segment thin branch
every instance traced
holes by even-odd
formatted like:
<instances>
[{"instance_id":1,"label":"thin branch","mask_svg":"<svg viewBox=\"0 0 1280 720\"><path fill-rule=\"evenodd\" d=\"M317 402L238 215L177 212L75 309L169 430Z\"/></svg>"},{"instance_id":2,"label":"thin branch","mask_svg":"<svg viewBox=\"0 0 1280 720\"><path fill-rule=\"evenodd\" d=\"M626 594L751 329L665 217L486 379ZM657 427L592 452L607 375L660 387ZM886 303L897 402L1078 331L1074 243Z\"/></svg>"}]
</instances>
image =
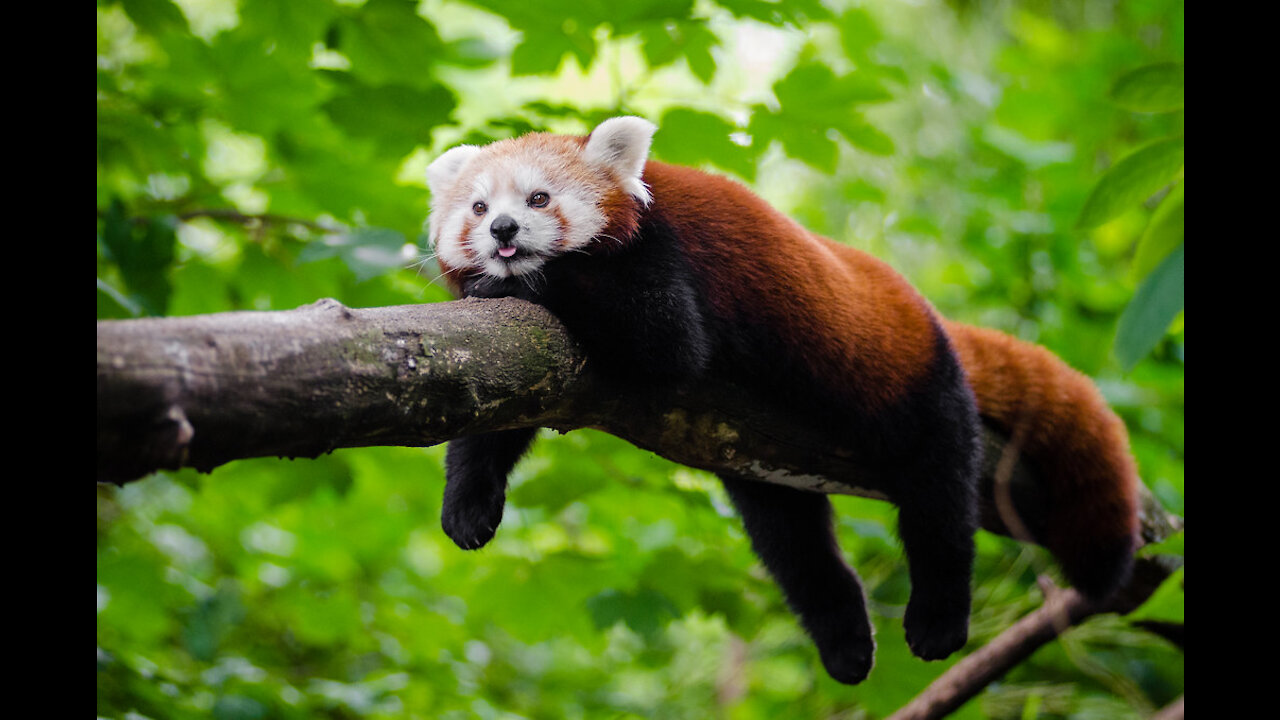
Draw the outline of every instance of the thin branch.
<instances>
[{"instance_id":1,"label":"thin branch","mask_svg":"<svg viewBox=\"0 0 1280 720\"><path fill-rule=\"evenodd\" d=\"M992 682L999 678L1042 646L1098 610L1074 589L1054 589L1046 594L1046 601L1042 606L1018 621L995 638L947 670L923 692L887 720L929 720L942 717L954 711Z\"/></svg>"}]
</instances>

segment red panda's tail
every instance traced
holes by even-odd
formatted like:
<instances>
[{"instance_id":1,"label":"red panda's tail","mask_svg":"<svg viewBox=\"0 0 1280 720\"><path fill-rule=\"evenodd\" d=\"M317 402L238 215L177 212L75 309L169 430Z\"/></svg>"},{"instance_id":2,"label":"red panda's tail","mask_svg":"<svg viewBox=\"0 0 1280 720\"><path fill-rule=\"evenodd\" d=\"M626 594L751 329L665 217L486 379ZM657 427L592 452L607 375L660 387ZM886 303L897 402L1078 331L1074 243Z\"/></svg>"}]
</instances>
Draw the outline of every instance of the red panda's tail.
<instances>
[{"instance_id":1,"label":"red panda's tail","mask_svg":"<svg viewBox=\"0 0 1280 720\"><path fill-rule=\"evenodd\" d=\"M1047 350L992 330L948 322L944 323L976 395L981 417L1016 441L1022 458L1028 460L1046 484L1048 518L1031 534L1054 554L1071 584L1090 598L1103 599L1127 580L1138 541L1138 479L1124 424L1109 408L1092 382Z\"/></svg>"}]
</instances>

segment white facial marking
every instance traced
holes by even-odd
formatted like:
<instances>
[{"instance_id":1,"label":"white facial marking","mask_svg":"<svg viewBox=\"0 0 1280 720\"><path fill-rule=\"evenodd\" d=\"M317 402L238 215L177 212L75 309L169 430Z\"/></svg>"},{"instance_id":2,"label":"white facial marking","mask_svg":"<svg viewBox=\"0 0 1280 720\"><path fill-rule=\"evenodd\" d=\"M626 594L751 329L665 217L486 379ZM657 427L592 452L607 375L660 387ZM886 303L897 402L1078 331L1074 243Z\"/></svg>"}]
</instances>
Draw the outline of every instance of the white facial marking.
<instances>
[{"instance_id":1,"label":"white facial marking","mask_svg":"<svg viewBox=\"0 0 1280 720\"><path fill-rule=\"evenodd\" d=\"M619 117L604 121L590 134L579 156L567 156L565 151L507 141L492 147L459 146L448 151L430 165L427 172L432 198L428 237L442 262L456 269L471 268L501 278L537 272L550 258L585 247L606 228L608 220L601 208L611 182L646 205L653 199L641 176L656 126L639 117ZM503 243L490 232L495 219L509 216L518 230ZM546 193L546 201L530 202L534 193Z\"/></svg>"},{"instance_id":2,"label":"white facial marking","mask_svg":"<svg viewBox=\"0 0 1280 720\"><path fill-rule=\"evenodd\" d=\"M536 164L507 157L498 157L471 180L464 200L442 210L438 233L431 234L443 261L458 267L474 266L495 277L506 277L535 272L549 259L588 244L604 227L608 221L597 207L599 199L591 188L576 187ZM511 217L518 229L510 241L516 253L505 257L498 252L503 245L491 231L494 221L504 216ZM530 198L538 192L547 194L545 207L534 207ZM468 259L462 250L463 246L469 247L475 257ZM485 204L483 213L475 213L476 202ZM474 222L467 222L466 212L474 216Z\"/></svg>"}]
</instances>

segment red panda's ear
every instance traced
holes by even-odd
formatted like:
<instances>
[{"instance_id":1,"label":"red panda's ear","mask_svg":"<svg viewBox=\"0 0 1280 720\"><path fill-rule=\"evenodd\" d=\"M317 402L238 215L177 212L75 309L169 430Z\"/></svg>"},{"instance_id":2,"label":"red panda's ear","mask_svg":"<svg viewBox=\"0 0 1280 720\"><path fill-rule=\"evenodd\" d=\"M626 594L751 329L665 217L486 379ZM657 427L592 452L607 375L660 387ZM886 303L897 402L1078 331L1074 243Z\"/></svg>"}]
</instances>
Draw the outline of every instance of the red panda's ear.
<instances>
[{"instance_id":1,"label":"red panda's ear","mask_svg":"<svg viewBox=\"0 0 1280 720\"><path fill-rule=\"evenodd\" d=\"M622 182L627 192L646 204L652 200L646 185L641 180L651 141L658 126L642 118L629 116L606 119L591 132L583 152L587 161L610 169Z\"/></svg>"},{"instance_id":2,"label":"red panda's ear","mask_svg":"<svg viewBox=\"0 0 1280 720\"><path fill-rule=\"evenodd\" d=\"M450 186L460 170L482 148L471 145L460 145L447 151L429 165L426 171L426 175L429 188L433 197L438 197Z\"/></svg>"}]
</instances>

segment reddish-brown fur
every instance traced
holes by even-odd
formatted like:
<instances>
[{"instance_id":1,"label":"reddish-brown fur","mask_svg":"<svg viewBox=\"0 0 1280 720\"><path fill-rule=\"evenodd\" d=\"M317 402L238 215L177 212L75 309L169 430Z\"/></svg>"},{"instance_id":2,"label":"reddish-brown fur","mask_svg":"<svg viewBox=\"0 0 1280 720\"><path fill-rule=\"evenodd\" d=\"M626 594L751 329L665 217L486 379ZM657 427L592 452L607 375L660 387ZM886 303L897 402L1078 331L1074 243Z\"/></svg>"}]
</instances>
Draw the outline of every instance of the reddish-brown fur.
<instances>
[{"instance_id":1,"label":"reddish-brown fur","mask_svg":"<svg viewBox=\"0 0 1280 720\"><path fill-rule=\"evenodd\" d=\"M656 208L682 239L694 265L714 277L703 280L710 302L718 314L729 318L748 310L760 321L782 334L794 346L808 349L805 356L815 377L844 377L854 373L865 380L863 402L890 403L928 368L934 349L934 334L929 306L902 277L880 260L812 234L732 180L650 160L643 176L654 192ZM788 302L775 302L759 294L766 287L788 295ZM878 388L880 397L865 397L865 388ZM738 244L730 245L722 238L735 238ZM840 328L845 332L833 334L831 328Z\"/></svg>"},{"instance_id":2,"label":"reddish-brown fur","mask_svg":"<svg viewBox=\"0 0 1280 720\"><path fill-rule=\"evenodd\" d=\"M808 232L732 180L650 160L643 176L653 190L657 211L676 229L696 267L715 276L704 284L718 314L731 316L745 307L809 352L805 355L817 377L843 377L853 372L883 393L877 400L890 403L928 368L934 332L929 318L935 312L901 276L875 257ZM1042 542L1058 557L1069 577L1098 564L1123 562L1136 543L1138 521L1137 476L1123 423L1106 405L1093 383L1047 350L995 331L942 321L975 392L983 419L1020 441L1022 453L1047 481L1051 511ZM790 299L781 303L759 295L765 287Z\"/></svg>"}]
</instances>

